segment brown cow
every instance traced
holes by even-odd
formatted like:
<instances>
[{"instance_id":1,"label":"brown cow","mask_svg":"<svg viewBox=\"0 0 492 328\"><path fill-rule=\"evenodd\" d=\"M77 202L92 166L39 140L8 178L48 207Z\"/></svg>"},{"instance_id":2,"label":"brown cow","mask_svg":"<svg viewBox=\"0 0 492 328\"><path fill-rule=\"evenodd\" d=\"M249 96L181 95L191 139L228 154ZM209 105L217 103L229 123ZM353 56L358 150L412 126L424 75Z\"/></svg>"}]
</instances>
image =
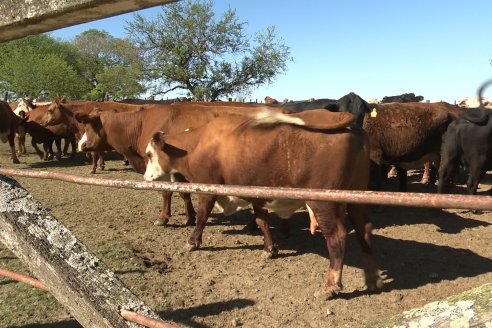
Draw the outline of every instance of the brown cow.
<instances>
[{"instance_id":1,"label":"brown cow","mask_svg":"<svg viewBox=\"0 0 492 328\"><path fill-rule=\"evenodd\" d=\"M181 102L170 105L160 104L144 105L140 111L114 113L102 111L96 111L90 114L77 113L74 118L85 124L86 141L82 146L83 151L89 151L97 149L103 145L108 144L125 157L136 171L143 174L145 170L146 160L145 149L153 134L158 131L164 131L168 133L180 132L200 126L220 115L242 115L263 108L264 106L249 105L241 106L231 106L226 103L206 103L208 104L185 102ZM167 223L171 214L171 192L163 192L163 208L155 225L163 225ZM195 221L195 213L189 194L180 193L186 204L187 224L192 225ZM178 180L185 181L182 177L176 176Z\"/></svg>"},{"instance_id":2,"label":"brown cow","mask_svg":"<svg viewBox=\"0 0 492 328\"><path fill-rule=\"evenodd\" d=\"M63 127L75 135L77 140L81 140L85 132L84 125L77 121L74 117L74 112L89 113L95 109L106 110L138 110L141 106L112 102L102 102L84 101L67 103L60 99L55 99L48 107L47 111L43 117L44 126L53 126L58 125ZM92 151L88 155L92 163L91 174L95 173L98 166L104 170L104 159L103 155L104 151L113 150L108 144L100 146L100 148Z\"/></svg>"},{"instance_id":3,"label":"brown cow","mask_svg":"<svg viewBox=\"0 0 492 328\"><path fill-rule=\"evenodd\" d=\"M199 128L174 135L168 135L157 132L147 147L148 164L145 176L145 180L155 180L178 171L190 181L199 183L328 189L366 190L369 179L369 158L367 138L363 130L347 128L356 120L350 113L333 113L323 110L318 110L291 115L287 115L265 111L257 114L252 118L245 118L240 116L220 117ZM363 205L316 201L289 201L246 198L253 204L256 220L264 235L264 253L268 256L275 254L276 248L269 230L268 210L279 210L285 218L306 203L316 216L330 255L330 264L324 289L328 298L337 295L342 288L342 272L345 249L346 230L344 224L346 215L353 225L362 248L366 283L369 290L378 290L383 286L372 254L371 241L371 226L366 217ZM202 242L202 233L217 196L200 194L196 227L188 242L190 249L199 248Z\"/></svg>"},{"instance_id":4,"label":"brown cow","mask_svg":"<svg viewBox=\"0 0 492 328\"><path fill-rule=\"evenodd\" d=\"M406 190L406 169L421 169L425 162L434 162L438 167L440 160L440 152L444 134L449 123L460 114L458 107L444 102L436 103L399 103L371 104L374 109L373 113L365 115L363 127L369 136L371 150L370 155L372 161L378 166L382 164L395 165L399 171L400 184L398 188L402 191ZM378 189L381 182L380 170L374 170L374 187ZM435 171L431 175L431 184L435 184Z\"/></svg>"},{"instance_id":5,"label":"brown cow","mask_svg":"<svg viewBox=\"0 0 492 328\"><path fill-rule=\"evenodd\" d=\"M74 147L73 143L76 137L63 125L43 126L43 119L48 107L47 105L41 105L29 112L26 121L21 124L25 126L26 131L31 135L31 144L41 158L45 160L52 159L54 156L52 146L54 141L57 147L56 159L61 159L62 152L61 145L61 139L65 138L65 149L70 144L67 143L72 143L72 157L74 154ZM44 153L40 151L36 144L41 143L43 144Z\"/></svg>"},{"instance_id":6,"label":"brown cow","mask_svg":"<svg viewBox=\"0 0 492 328\"><path fill-rule=\"evenodd\" d=\"M0 101L0 140L4 143L9 142L11 152L11 156L13 163L18 164L20 163L17 157L15 150L15 135L17 127L21 120L21 118L14 114L11 108L7 102Z\"/></svg>"}]
</instances>

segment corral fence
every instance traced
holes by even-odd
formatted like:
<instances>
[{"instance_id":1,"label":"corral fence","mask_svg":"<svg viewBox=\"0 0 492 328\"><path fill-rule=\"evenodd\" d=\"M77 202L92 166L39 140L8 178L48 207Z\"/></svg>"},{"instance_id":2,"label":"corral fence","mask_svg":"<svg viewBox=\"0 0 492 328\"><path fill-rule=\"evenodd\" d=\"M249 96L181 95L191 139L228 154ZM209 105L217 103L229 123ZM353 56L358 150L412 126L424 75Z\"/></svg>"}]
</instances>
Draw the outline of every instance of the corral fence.
<instances>
[{"instance_id":1,"label":"corral fence","mask_svg":"<svg viewBox=\"0 0 492 328\"><path fill-rule=\"evenodd\" d=\"M83 245L24 189L14 180L0 175L0 238L7 247L28 266L30 270L41 282L18 275L7 270L0 270L0 274L49 291L61 302L84 327L140 327L135 321L147 327L177 327L176 323L162 320L123 285L107 267L87 250ZM55 172L0 168L0 174L8 176L16 176L56 180L79 184L119 188L225 195L254 198L307 200L437 208L447 208L485 210L492 210L492 197L479 195L448 195L416 193L334 190L237 186L168 182L151 182L97 178Z\"/></svg>"}]
</instances>

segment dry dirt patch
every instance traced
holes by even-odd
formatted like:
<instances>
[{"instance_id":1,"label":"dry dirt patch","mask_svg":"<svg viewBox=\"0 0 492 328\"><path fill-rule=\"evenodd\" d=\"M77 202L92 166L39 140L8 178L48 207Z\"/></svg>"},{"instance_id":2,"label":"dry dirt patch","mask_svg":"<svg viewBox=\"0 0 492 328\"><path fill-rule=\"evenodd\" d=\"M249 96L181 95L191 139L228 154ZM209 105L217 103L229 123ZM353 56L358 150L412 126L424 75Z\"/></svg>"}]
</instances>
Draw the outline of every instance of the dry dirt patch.
<instances>
[{"instance_id":1,"label":"dry dirt patch","mask_svg":"<svg viewBox=\"0 0 492 328\"><path fill-rule=\"evenodd\" d=\"M168 227L156 227L152 225L158 214L161 198L158 192L109 189L36 179L16 178L27 189L100 258L145 302L164 317L194 327L360 327L401 312L479 286L492 280L492 212L474 216L470 211L390 207L381 213L370 210L369 214L374 224L374 242L378 263L388 278L383 293L375 295L364 294L360 252L353 234L349 234L343 279L344 289L340 299L325 301L317 297L323 282L328 263L326 246L321 234L309 235L307 213L297 213L292 222L292 234L286 239L280 231L280 219L273 217L273 234L280 247L280 256L270 261L261 257L262 238L259 232L253 233L242 231L250 216L247 210L228 218L215 213L205 230L202 250L189 253L183 247L193 228L186 227L182 201L176 195L173 199L173 217ZM0 278L0 327L78 327L67 311L51 296L5 278ZM42 162L33 154L20 158L22 164L18 168L50 170L76 174L87 174L89 169L81 155L74 161L65 158L60 162ZM101 177L140 180L141 176L122 164L117 156L111 156L106 171L96 174ZM25 266L0 244L0 267L27 273ZM0 144L0 165L11 167L6 146ZM425 191L417 181L420 176L415 174L409 191ZM388 188L395 188L396 182L389 180ZM486 182L484 189L490 189L490 182Z\"/></svg>"}]
</instances>

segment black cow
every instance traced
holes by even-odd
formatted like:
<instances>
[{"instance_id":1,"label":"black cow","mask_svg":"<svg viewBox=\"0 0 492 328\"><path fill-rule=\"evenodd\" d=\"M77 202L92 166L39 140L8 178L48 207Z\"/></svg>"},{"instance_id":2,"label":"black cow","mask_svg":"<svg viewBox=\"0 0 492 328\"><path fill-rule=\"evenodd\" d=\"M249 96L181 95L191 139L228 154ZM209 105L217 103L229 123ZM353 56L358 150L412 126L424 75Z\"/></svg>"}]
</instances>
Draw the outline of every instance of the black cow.
<instances>
[{"instance_id":1,"label":"black cow","mask_svg":"<svg viewBox=\"0 0 492 328\"><path fill-rule=\"evenodd\" d=\"M447 191L451 178L457 171L462 162L468 169L467 189L469 194L476 194L480 180L484 177L486 171L492 169L492 110L481 107L481 108L462 109L462 113L459 118L455 120L449 125L445 135L445 140L442 155L442 166L439 173L439 181L438 192L441 193Z\"/></svg>"},{"instance_id":2,"label":"black cow","mask_svg":"<svg viewBox=\"0 0 492 328\"><path fill-rule=\"evenodd\" d=\"M362 127L365 114L370 112L370 106L366 101L356 94L350 91L350 93L337 100L331 99L319 99L300 101L292 101L284 103L273 104L269 104L269 106L280 107L296 112L302 112L306 110L319 109L326 109L333 112L348 112L352 114L356 117L355 126Z\"/></svg>"}]
</instances>

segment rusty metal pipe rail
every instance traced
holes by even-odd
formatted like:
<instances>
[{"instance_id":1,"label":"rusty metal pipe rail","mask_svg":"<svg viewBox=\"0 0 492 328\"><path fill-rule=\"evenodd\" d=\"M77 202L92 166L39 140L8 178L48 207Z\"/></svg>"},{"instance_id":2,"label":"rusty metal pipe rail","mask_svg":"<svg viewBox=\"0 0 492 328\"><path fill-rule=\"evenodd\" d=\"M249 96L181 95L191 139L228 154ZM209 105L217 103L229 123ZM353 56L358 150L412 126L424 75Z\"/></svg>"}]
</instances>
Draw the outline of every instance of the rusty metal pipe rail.
<instances>
[{"instance_id":1,"label":"rusty metal pipe rail","mask_svg":"<svg viewBox=\"0 0 492 328\"><path fill-rule=\"evenodd\" d=\"M143 190L152 190L223 195L238 196L253 198L276 199L287 199L357 203L370 204L381 204L395 206L425 207L432 208L445 208L487 210L492 210L492 196L436 194L401 192L387 192L315 189L282 188L205 184L166 182L150 182L130 180L120 180L99 178L45 171L39 171L18 169L0 168L0 173L5 175L58 180L73 183L118 188L123 188Z\"/></svg>"},{"instance_id":2,"label":"rusty metal pipe rail","mask_svg":"<svg viewBox=\"0 0 492 328\"><path fill-rule=\"evenodd\" d=\"M179 328L179 325L175 323L171 323L171 324L155 319L149 317L132 311L122 309L119 314L125 319L132 322L137 323L149 328ZM0 275L27 284L31 285L33 287L49 292L48 288L40 281L36 279L26 275L12 271L3 269L0 268Z\"/></svg>"}]
</instances>

